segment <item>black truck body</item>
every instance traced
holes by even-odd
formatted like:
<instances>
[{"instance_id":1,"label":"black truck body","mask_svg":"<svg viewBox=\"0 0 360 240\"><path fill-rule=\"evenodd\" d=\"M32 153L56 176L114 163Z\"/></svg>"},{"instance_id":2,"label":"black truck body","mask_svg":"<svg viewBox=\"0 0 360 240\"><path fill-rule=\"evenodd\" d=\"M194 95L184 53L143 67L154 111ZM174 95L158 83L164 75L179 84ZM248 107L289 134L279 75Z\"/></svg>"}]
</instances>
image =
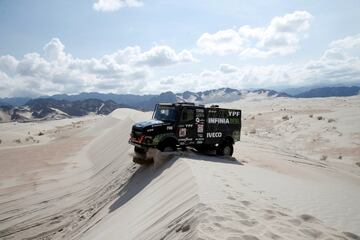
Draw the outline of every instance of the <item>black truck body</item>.
<instances>
[{"instance_id":1,"label":"black truck body","mask_svg":"<svg viewBox=\"0 0 360 240\"><path fill-rule=\"evenodd\" d=\"M156 105L153 115L153 119L146 121L134 124L131 131L129 143L135 146L135 152L144 153L150 148L156 148L162 151L176 150L179 147L185 147L190 146L199 150L212 149L216 150L219 155L232 155L233 149L233 145L236 141L240 141L241 121L241 110L219 108L218 106L212 106L208 108L201 105L196 105L192 103L180 103L166 104L164 103Z\"/></svg>"}]
</instances>

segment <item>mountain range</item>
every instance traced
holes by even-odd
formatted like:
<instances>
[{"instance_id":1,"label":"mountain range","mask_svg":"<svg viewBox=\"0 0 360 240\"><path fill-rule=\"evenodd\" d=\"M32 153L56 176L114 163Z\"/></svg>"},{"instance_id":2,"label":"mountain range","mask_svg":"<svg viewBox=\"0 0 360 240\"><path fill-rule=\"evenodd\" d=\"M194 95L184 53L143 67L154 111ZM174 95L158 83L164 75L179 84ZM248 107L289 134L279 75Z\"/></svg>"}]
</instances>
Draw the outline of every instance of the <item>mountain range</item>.
<instances>
[{"instance_id":1,"label":"mountain range","mask_svg":"<svg viewBox=\"0 0 360 240\"><path fill-rule=\"evenodd\" d=\"M305 98L324 97L336 97L351 96L358 95L360 90L360 87L356 86L351 86L353 87L327 87L311 89L307 91L295 95L295 97L300 98Z\"/></svg>"},{"instance_id":2,"label":"mountain range","mask_svg":"<svg viewBox=\"0 0 360 240\"><path fill-rule=\"evenodd\" d=\"M114 110L121 107L126 107L126 106L118 104L111 100L104 101L97 99L91 99L71 101L65 100L58 100L50 98L39 98L30 100L25 104L21 106L14 106L8 105L0 106L0 122L5 122L14 121L23 122L37 120L41 120L60 119L67 118L84 116L89 114L106 115L110 113Z\"/></svg>"},{"instance_id":3,"label":"mountain range","mask_svg":"<svg viewBox=\"0 0 360 240\"><path fill-rule=\"evenodd\" d=\"M145 95L123 94L117 94L109 93L109 94L93 92L89 93L82 93L74 95L60 94L49 96L42 96L36 99L50 99L72 101L91 99L98 99L104 101L110 100L120 104L126 105L132 108L146 110L152 110L155 104L159 102L166 102L189 101L206 104L206 103L221 102L226 102L240 99L241 96L251 92L256 93L266 93L270 96L280 96L291 97L285 93L278 92L273 90L260 89L254 90L240 90L228 88L221 88L200 92L192 92L188 91L181 93L174 93L170 91L162 93L158 95ZM24 97L14 97L12 98L0 98L0 106L4 105L21 106L33 99Z\"/></svg>"},{"instance_id":4,"label":"mountain range","mask_svg":"<svg viewBox=\"0 0 360 240\"><path fill-rule=\"evenodd\" d=\"M0 121L28 121L36 119L56 119L77 116L83 116L91 113L98 114L108 114L117 108L124 107L132 108L145 111L151 111L158 102L194 102L200 104L207 104L214 103L229 102L241 99L251 95L253 96L262 95L268 97L282 97L305 98L343 96L351 96L359 94L360 87L356 86L348 87L325 87L310 89L300 93L292 95L284 92L266 89L240 90L229 88L223 88L198 92L187 91L180 93L174 93L170 91L155 95L114 94L112 93L107 94L94 92L90 93L82 93L74 95L61 94L50 96L44 96L33 99L24 97L4 98L0 99Z\"/></svg>"}]
</instances>

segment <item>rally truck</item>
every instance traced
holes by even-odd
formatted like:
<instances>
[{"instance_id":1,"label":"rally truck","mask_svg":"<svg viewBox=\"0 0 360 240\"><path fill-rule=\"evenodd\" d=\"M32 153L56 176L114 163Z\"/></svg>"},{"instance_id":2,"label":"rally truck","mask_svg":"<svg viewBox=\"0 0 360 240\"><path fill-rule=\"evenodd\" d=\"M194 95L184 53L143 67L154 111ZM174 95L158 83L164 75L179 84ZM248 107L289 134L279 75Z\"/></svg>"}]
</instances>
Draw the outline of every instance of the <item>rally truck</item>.
<instances>
[{"instance_id":1,"label":"rally truck","mask_svg":"<svg viewBox=\"0 0 360 240\"><path fill-rule=\"evenodd\" d=\"M152 119L134 124L130 136L129 143L133 145L135 153L133 161L140 164L150 163L151 159L146 159L146 153L150 148L154 148L164 152L176 151L179 148L184 149L187 147L191 147L199 151L215 150L217 155L226 156L232 156L233 152L233 146L236 141L240 141L241 123L241 110L220 108L217 104L209 107L192 103L161 103L156 105L153 114Z\"/></svg>"}]
</instances>

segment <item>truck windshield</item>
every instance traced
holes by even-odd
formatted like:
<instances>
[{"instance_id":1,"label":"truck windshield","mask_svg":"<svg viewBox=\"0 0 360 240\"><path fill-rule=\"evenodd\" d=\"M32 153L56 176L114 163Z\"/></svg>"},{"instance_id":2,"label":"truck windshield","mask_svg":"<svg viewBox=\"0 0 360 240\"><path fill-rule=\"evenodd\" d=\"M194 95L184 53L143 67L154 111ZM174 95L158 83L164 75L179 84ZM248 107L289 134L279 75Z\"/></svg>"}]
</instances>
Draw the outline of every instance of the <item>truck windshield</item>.
<instances>
[{"instance_id":1,"label":"truck windshield","mask_svg":"<svg viewBox=\"0 0 360 240\"><path fill-rule=\"evenodd\" d=\"M153 118L159 120L164 121L168 121L175 122L176 118L176 112L175 107L171 106L167 106L157 105L157 106L154 113Z\"/></svg>"}]
</instances>

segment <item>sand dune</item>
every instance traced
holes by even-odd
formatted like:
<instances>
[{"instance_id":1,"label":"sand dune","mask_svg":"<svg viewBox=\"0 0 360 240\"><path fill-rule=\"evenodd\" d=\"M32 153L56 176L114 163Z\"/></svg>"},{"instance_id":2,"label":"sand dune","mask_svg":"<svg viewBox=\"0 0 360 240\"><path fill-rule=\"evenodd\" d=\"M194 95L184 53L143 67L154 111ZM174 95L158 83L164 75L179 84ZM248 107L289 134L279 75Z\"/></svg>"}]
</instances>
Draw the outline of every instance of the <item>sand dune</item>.
<instances>
[{"instance_id":1,"label":"sand dune","mask_svg":"<svg viewBox=\"0 0 360 240\"><path fill-rule=\"evenodd\" d=\"M141 167L131 162L132 147L127 143L130 128L134 121L149 118L151 114L125 109L116 110L108 117L85 117L75 124L62 120L49 122L46 126L37 124L13 125L1 125L8 133L0 135L6 144L0 144L0 239L234 239L359 239L360 231L360 201L359 161L359 97L309 100L273 99L250 99L222 105L244 109L244 125L242 141L236 144L234 158L223 158L201 155L189 150L161 156L167 160L148 167ZM44 127L43 144L10 144L13 134L37 131ZM320 115L326 120L316 120ZM327 159L320 158L326 154Z\"/></svg>"}]
</instances>

